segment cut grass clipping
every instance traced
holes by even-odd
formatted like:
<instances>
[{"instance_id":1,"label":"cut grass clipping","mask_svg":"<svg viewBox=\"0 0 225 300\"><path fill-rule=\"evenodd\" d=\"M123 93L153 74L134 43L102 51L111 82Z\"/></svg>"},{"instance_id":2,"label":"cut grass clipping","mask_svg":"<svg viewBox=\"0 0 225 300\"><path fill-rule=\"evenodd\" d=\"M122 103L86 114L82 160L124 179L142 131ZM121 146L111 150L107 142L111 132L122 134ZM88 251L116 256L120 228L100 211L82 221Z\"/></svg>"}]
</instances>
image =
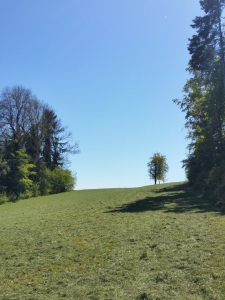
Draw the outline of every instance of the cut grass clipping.
<instances>
[{"instance_id":1,"label":"cut grass clipping","mask_svg":"<svg viewBox=\"0 0 225 300\"><path fill-rule=\"evenodd\" d=\"M225 299L225 218L205 201L203 197L189 189L185 183L171 183L138 188L90 190L77 191L20 201L13 204L8 203L0 206L0 299L83 299L194 299Z\"/></svg>"}]
</instances>

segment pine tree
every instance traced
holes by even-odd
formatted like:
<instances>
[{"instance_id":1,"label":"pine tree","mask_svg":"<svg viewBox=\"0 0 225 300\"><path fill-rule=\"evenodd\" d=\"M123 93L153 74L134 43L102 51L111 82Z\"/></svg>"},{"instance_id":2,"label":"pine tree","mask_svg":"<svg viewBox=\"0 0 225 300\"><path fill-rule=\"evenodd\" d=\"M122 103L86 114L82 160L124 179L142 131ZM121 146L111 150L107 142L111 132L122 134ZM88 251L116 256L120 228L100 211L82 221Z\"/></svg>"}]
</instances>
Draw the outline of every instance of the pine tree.
<instances>
[{"instance_id":1,"label":"pine tree","mask_svg":"<svg viewBox=\"0 0 225 300\"><path fill-rule=\"evenodd\" d=\"M76 142L72 147L69 143L70 138L71 140L72 134L66 131L66 128L61 125L61 121L57 117L53 109L46 107L43 111L42 120L42 129L41 127L42 135L42 152L43 160L46 164L46 167L53 171L57 167L62 167L65 163L67 154L74 154L79 153L79 147Z\"/></svg>"}]
</instances>

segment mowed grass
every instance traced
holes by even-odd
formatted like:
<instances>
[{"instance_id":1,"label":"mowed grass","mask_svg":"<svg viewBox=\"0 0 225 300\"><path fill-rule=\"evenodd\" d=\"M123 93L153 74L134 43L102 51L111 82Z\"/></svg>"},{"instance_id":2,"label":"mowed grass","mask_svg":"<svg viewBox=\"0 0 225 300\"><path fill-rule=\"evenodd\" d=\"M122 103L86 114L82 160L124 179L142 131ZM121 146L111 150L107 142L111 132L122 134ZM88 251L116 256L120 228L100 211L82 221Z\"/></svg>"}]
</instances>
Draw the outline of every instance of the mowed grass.
<instances>
[{"instance_id":1,"label":"mowed grass","mask_svg":"<svg viewBox=\"0 0 225 300\"><path fill-rule=\"evenodd\" d=\"M135 188L91 190L75 191L46 197L34 198L0 206L0 299L33 299L137 299L225 299L225 217L208 204L202 196L189 189L185 183L172 183Z\"/></svg>"}]
</instances>

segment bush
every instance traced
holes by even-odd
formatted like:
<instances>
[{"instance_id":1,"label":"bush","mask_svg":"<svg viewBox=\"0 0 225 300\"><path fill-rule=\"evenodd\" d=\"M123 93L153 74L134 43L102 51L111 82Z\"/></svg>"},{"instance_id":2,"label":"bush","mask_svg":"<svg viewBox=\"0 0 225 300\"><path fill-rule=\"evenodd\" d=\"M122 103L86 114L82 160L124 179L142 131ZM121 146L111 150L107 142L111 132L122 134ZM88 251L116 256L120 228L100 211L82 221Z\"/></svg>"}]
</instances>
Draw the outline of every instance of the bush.
<instances>
[{"instance_id":1,"label":"bush","mask_svg":"<svg viewBox=\"0 0 225 300\"><path fill-rule=\"evenodd\" d=\"M5 203L8 202L8 199L6 195L2 194L0 194L0 205Z\"/></svg>"},{"instance_id":2,"label":"bush","mask_svg":"<svg viewBox=\"0 0 225 300\"><path fill-rule=\"evenodd\" d=\"M66 170L58 168L55 168L51 173L51 179L50 177L51 185L51 193L59 193L68 191L73 190L73 189L75 185L75 179L72 175L72 173L70 170Z\"/></svg>"},{"instance_id":3,"label":"bush","mask_svg":"<svg viewBox=\"0 0 225 300\"><path fill-rule=\"evenodd\" d=\"M53 194L55 194L73 190L74 187L76 182L76 177L72 175L71 171L66 169L62 169L57 167L53 170L47 169L46 171L46 175L42 180L40 184L40 191L42 195Z\"/></svg>"},{"instance_id":4,"label":"bush","mask_svg":"<svg viewBox=\"0 0 225 300\"><path fill-rule=\"evenodd\" d=\"M208 175L207 182L206 187L207 185L207 190L211 192L211 200L216 204L220 206L225 213L225 161L224 161L222 162L221 162L220 166L215 166Z\"/></svg>"}]
</instances>

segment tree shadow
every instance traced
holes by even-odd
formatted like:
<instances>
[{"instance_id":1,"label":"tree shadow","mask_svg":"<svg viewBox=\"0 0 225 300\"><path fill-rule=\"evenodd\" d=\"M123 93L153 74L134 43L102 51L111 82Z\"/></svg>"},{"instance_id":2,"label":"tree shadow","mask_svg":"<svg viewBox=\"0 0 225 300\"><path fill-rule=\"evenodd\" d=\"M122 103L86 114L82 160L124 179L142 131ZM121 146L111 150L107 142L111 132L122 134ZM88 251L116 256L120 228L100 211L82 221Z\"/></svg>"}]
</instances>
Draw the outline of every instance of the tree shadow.
<instances>
[{"instance_id":1,"label":"tree shadow","mask_svg":"<svg viewBox=\"0 0 225 300\"><path fill-rule=\"evenodd\" d=\"M133 202L129 203L119 206L114 209L106 212L109 213L139 213L147 211L156 211L160 210L166 213L170 212L179 213L189 212L200 213L209 212L211 211L220 213L219 209L208 200L206 196L201 193L196 191L189 187L187 183L186 184L182 184L166 187L159 189L154 190L155 195L147 197L143 199L139 199Z\"/></svg>"}]
</instances>

